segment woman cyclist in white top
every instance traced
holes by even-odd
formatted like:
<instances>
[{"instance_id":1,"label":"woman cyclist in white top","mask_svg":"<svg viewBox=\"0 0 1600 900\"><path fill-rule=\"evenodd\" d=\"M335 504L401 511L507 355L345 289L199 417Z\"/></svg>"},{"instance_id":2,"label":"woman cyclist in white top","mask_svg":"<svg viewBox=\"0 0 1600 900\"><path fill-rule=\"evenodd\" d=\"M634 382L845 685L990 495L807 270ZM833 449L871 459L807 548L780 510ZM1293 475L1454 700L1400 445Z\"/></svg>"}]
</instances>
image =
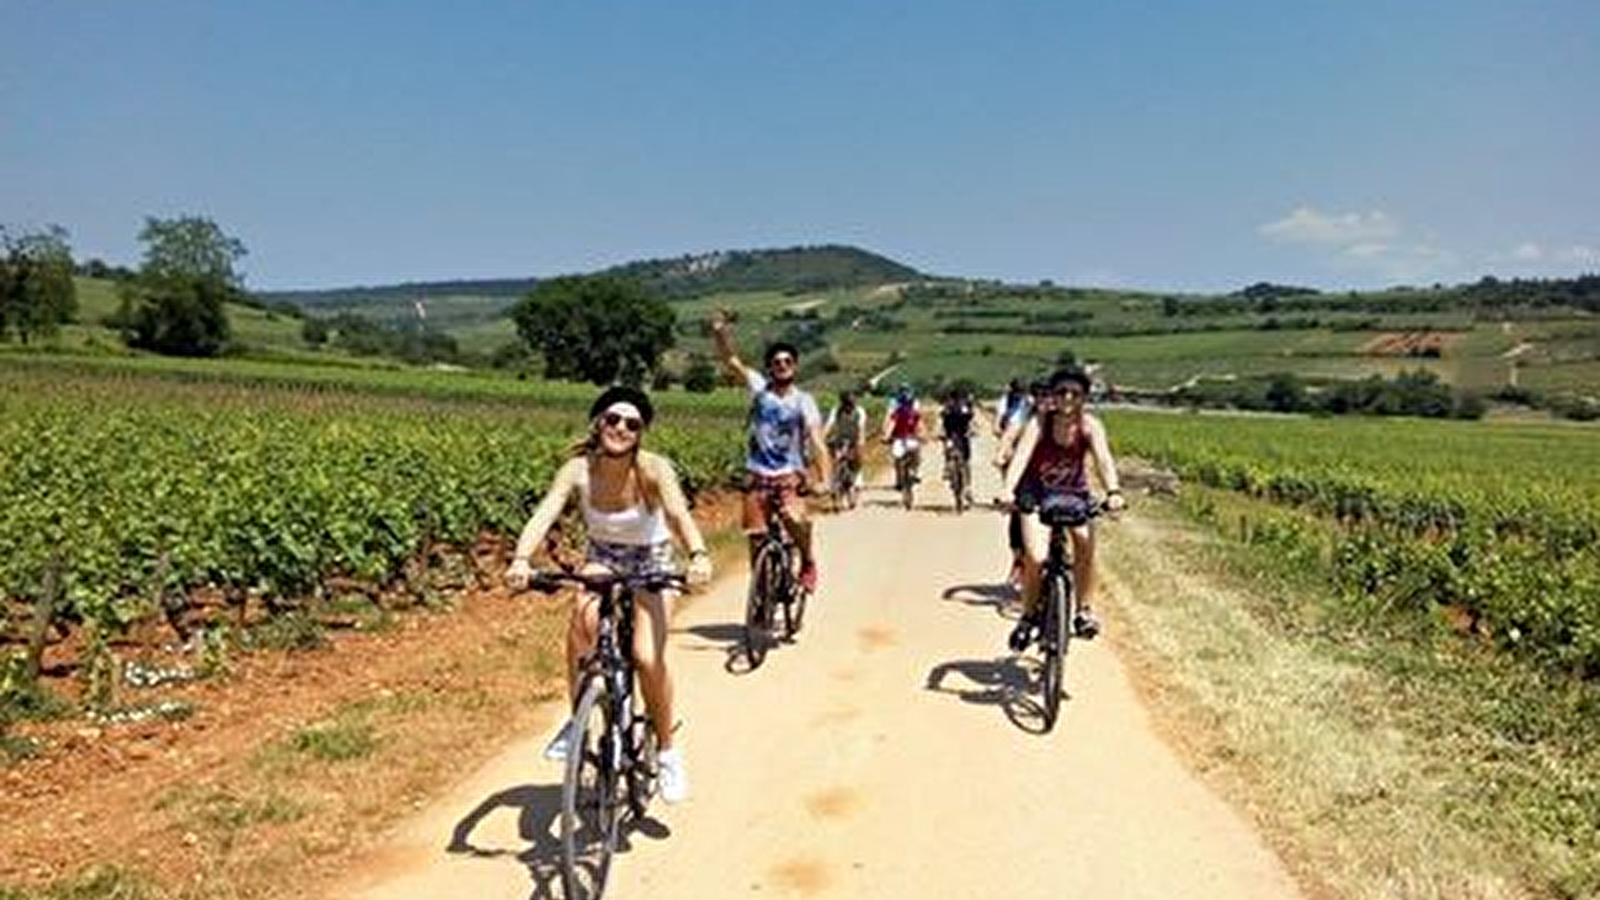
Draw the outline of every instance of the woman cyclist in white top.
<instances>
[{"instance_id":1,"label":"woman cyclist in white top","mask_svg":"<svg viewBox=\"0 0 1600 900\"><path fill-rule=\"evenodd\" d=\"M573 497L579 501L587 527L586 572L611 571L626 574L644 574L674 570L673 537L689 551L688 580L698 584L710 579L711 565L704 538L691 515L672 462L661 455L642 450L639 443L654 414L648 396L635 388L609 387L590 405L590 433L556 475L521 534L506 578L518 590L530 581L532 557ZM688 795L688 782L681 752L673 743L673 688L665 657L669 598L660 593L640 593L637 598L633 649L640 683L660 749L661 793L667 803L679 802ZM573 608L566 645L569 698L576 687L578 663L593 649L598 634L598 597L583 595ZM547 758L564 759L570 747L570 721L545 750Z\"/></svg>"}]
</instances>

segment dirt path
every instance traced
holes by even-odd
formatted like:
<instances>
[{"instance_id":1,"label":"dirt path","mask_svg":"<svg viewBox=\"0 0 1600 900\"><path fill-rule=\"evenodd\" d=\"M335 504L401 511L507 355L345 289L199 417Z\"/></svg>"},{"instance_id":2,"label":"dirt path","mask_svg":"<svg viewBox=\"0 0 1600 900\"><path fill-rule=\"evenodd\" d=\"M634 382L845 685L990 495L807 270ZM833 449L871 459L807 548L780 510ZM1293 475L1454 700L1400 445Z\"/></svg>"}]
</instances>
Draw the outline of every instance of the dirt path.
<instances>
[{"instance_id":1,"label":"dirt path","mask_svg":"<svg viewBox=\"0 0 1600 900\"><path fill-rule=\"evenodd\" d=\"M656 820L616 859L608 898L907 897L1283 898L1300 896L1286 872L1239 816L1201 785L1160 740L1108 643L1074 644L1061 723L1043 736L1025 691L1028 670L1002 648L1014 614L997 585L1008 563L1000 519L990 512L953 516L933 458L916 512L894 508L887 490L868 490L863 509L821 521L822 586L797 645L778 647L753 674L728 671L740 630L744 576L737 572L691 603L676 618L673 654L694 796L680 807L655 806ZM548 730L514 745L412 821L332 895L377 900L464 897L485 900L561 897L557 816L560 771L538 757ZM979 471L979 494L993 493L992 473Z\"/></svg>"}]
</instances>

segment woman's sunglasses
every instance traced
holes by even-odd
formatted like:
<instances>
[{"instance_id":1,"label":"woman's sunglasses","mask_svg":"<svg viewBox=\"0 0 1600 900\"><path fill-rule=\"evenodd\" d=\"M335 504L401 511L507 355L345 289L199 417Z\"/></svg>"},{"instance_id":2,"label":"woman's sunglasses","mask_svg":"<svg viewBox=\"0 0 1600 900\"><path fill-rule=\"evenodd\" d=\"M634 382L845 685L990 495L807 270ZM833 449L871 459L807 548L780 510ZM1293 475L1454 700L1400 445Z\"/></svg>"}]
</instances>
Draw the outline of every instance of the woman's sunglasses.
<instances>
[{"instance_id":1,"label":"woman's sunglasses","mask_svg":"<svg viewBox=\"0 0 1600 900\"><path fill-rule=\"evenodd\" d=\"M641 418L629 416L614 412L607 412L602 416L602 421L605 426L613 428L620 426L625 427L629 432L637 434L642 431L644 424Z\"/></svg>"}]
</instances>

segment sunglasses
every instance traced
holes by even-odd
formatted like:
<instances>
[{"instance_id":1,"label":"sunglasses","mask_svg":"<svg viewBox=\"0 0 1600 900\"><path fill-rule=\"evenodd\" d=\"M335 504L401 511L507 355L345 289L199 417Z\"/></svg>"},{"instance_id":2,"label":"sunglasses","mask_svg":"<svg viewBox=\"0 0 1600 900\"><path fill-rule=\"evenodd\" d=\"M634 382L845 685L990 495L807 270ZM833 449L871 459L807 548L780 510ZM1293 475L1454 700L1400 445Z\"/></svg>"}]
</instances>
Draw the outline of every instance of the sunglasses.
<instances>
[{"instance_id":1,"label":"sunglasses","mask_svg":"<svg viewBox=\"0 0 1600 900\"><path fill-rule=\"evenodd\" d=\"M602 418L602 422L605 426L613 428L620 426L625 427L629 432L637 434L643 430L644 423L641 418L629 416L614 412L606 412Z\"/></svg>"},{"instance_id":2,"label":"sunglasses","mask_svg":"<svg viewBox=\"0 0 1600 900\"><path fill-rule=\"evenodd\" d=\"M787 355L780 355L772 357L770 365L774 367L783 366L792 366L796 364L795 358Z\"/></svg>"}]
</instances>

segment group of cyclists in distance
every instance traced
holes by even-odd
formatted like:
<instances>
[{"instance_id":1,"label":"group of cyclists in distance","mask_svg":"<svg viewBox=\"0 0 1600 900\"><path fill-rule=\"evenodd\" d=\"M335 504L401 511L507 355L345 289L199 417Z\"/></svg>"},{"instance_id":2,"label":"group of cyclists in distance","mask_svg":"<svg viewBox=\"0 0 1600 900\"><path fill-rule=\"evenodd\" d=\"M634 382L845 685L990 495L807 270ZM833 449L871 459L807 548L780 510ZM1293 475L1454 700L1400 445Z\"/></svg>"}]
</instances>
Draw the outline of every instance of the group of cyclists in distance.
<instances>
[{"instance_id":1,"label":"group of cyclists in distance","mask_svg":"<svg viewBox=\"0 0 1600 900\"><path fill-rule=\"evenodd\" d=\"M583 572L609 571L629 576L681 570L692 585L712 578L711 558L670 460L641 447L655 414L648 395L637 389L618 386L605 389L590 405L588 431L574 446L520 534L506 578L512 589L525 589L533 575L532 558L568 506L576 501L588 529ZM821 582L806 493L856 492L870 419L855 393L844 390L825 420L813 395L797 385L801 354L795 345L780 340L767 346L759 371L737 355L729 317L717 313L709 324L725 376L749 391L743 529L752 546L765 531L768 505L775 505L799 552L799 586L813 595ZM1087 409L1091 379L1083 369L1070 365L1026 387L1014 379L994 409L995 465L1001 471L1009 514L1006 531L1013 562L1009 579L1021 594L1023 613L1006 642L1015 653L1024 651L1039 631L1041 566L1047 551L1048 529L1026 512L1050 496L1089 506L1091 460L1104 494L1104 508L1113 513L1123 508L1121 485L1103 422ZM689 780L681 749L674 743L673 684L665 654L670 590L642 595L636 604L632 648L648 715L658 741L660 792L666 803L677 803L689 796ZM897 461L896 472L917 480L926 428L912 386L903 383L894 393L877 434ZM1079 611L1072 626L1079 637L1093 638L1101 628L1095 613L1094 536L1087 518L1070 530ZM969 392L951 388L940 401L939 434L952 459L969 466L977 411ZM565 647L570 701L581 662L595 647L598 624L597 599L580 596L571 611ZM563 760L571 750L572 724L567 721L545 748L546 758ZM675 545L689 555L686 568L675 559Z\"/></svg>"}]
</instances>

